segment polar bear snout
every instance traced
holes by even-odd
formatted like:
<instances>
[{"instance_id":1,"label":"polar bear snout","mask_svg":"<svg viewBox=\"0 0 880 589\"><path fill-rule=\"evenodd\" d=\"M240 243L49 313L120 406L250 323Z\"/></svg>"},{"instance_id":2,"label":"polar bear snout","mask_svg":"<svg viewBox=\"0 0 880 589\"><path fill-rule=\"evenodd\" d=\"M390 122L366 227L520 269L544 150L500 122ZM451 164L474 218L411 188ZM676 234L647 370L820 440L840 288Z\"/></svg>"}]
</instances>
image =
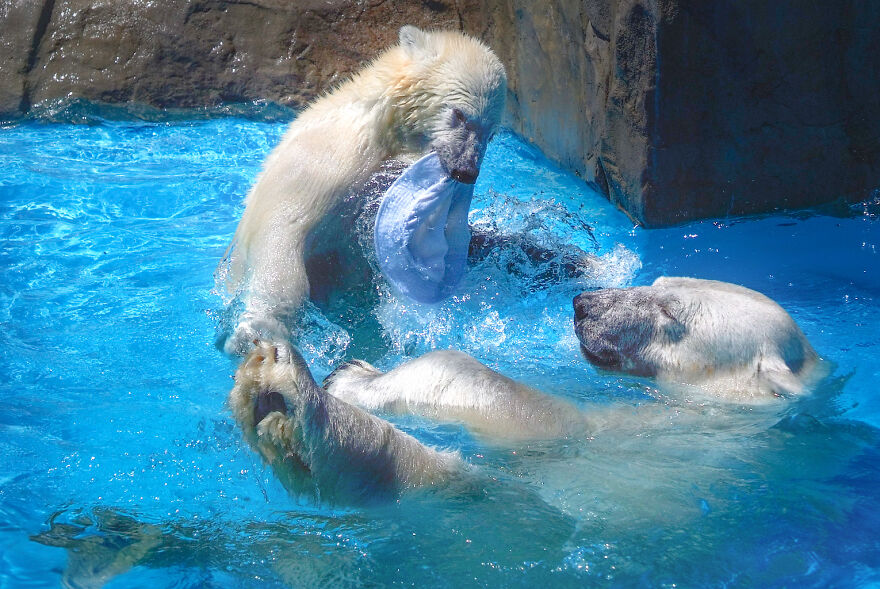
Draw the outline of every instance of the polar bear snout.
<instances>
[{"instance_id":1,"label":"polar bear snout","mask_svg":"<svg viewBox=\"0 0 880 589\"><path fill-rule=\"evenodd\" d=\"M468 169L453 169L450 174L452 178L459 182L466 184L475 184L479 171L475 168L470 168Z\"/></svg>"},{"instance_id":2,"label":"polar bear snout","mask_svg":"<svg viewBox=\"0 0 880 589\"><path fill-rule=\"evenodd\" d=\"M584 292L573 299L575 332L580 344L581 353L590 363L601 369L624 372L641 376L654 376L657 368L645 357L645 350L658 336L665 321L660 310L660 302L656 295L640 287L622 288L608 288Z\"/></svg>"},{"instance_id":3,"label":"polar bear snout","mask_svg":"<svg viewBox=\"0 0 880 589\"><path fill-rule=\"evenodd\" d=\"M590 323L598 326L607 322L614 322L618 319L610 312L617 306L621 305L627 298L628 291L622 289L607 288L593 291L586 291L574 297L573 301L575 326Z\"/></svg>"},{"instance_id":4,"label":"polar bear snout","mask_svg":"<svg viewBox=\"0 0 880 589\"><path fill-rule=\"evenodd\" d=\"M481 122L479 116L467 116L460 108L452 108L446 115L447 120L439 126L431 146L436 153L444 169L454 180L466 184L474 184L479 176L480 169L487 145L492 133L491 126L487 127Z\"/></svg>"},{"instance_id":5,"label":"polar bear snout","mask_svg":"<svg viewBox=\"0 0 880 589\"><path fill-rule=\"evenodd\" d=\"M254 424L257 425L269 414L277 411L287 416L287 408L283 397L279 392L270 390L265 390L259 392L255 401L254 408Z\"/></svg>"},{"instance_id":6,"label":"polar bear snout","mask_svg":"<svg viewBox=\"0 0 880 589\"><path fill-rule=\"evenodd\" d=\"M594 315L596 311L592 304L595 300L593 293L588 291L578 295L573 299L574 315L574 319L576 324L589 317Z\"/></svg>"},{"instance_id":7,"label":"polar bear snout","mask_svg":"<svg viewBox=\"0 0 880 589\"><path fill-rule=\"evenodd\" d=\"M483 150L479 144L477 138L471 134L463 136L452 142L435 144L435 150L444 168L451 178L465 184L475 184L479 174Z\"/></svg>"},{"instance_id":8,"label":"polar bear snout","mask_svg":"<svg viewBox=\"0 0 880 589\"><path fill-rule=\"evenodd\" d=\"M595 292L587 291L573 298L575 332L579 341L582 355L592 364L600 368L611 370L619 370L622 360L612 333L607 332L599 321L608 309L607 298Z\"/></svg>"}]
</instances>

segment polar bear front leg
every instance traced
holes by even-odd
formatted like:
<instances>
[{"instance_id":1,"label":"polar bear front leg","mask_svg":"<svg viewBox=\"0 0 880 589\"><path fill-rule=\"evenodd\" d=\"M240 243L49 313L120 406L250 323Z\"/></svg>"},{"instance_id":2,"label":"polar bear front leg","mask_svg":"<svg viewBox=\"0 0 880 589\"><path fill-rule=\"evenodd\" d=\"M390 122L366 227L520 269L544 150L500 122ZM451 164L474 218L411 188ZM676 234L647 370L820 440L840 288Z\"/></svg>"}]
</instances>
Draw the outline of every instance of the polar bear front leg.
<instances>
[{"instance_id":1,"label":"polar bear front leg","mask_svg":"<svg viewBox=\"0 0 880 589\"><path fill-rule=\"evenodd\" d=\"M285 309L274 309L264 304L251 304L247 306L245 311L241 314L235 327L232 332L223 342L223 352L231 356L244 356L252 349L254 341L288 342L290 334L288 326L290 312Z\"/></svg>"},{"instance_id":2,"label":"polar bear front leg","mask_svg":"<svg viewBox=\"0 0 880 589\"><path fill-rule=\"evenodd\" d=\"M309 284L304 261L305 229L298 223L286 223L280 216L271 223L271 229L265 235L261 235L252 243L236 243L235 256L245 260L244 265L251 267L248 287L244 294L245 309L240 316L232 333L223 344L224 353L243 356L251 350L254 341L287 343L290 333L289 326L309 295Z\"/></svg>"}]
</instances>

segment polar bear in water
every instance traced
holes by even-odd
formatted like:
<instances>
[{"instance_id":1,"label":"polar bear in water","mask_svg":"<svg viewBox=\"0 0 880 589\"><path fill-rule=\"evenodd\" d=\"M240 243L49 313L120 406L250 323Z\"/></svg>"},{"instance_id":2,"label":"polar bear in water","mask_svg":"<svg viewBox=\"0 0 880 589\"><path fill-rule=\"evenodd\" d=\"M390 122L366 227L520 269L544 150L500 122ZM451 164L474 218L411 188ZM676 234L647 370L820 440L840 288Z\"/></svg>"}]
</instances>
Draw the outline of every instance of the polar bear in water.
<instances>
[{"instance_id":1,"label":"polar bear in water","mask_svg":"<svg viewBox=\"0 0 880 589\"><path fill-rule=\"evenodd\" d=\"M386 422L329 394L315 382L305 361L295 349L284 344L274 345L258 343L236 372L235 383L228 400L232 412L248 443L273 469L280 482L293 494L312 493L318 498L331 502L363 502L375 496L391 496L405 489L446 482L463 470L464 464L455 454L433 450Z\"/></svg>"},{"instance_id":2,"label":"polar bear in water","mask_svg":"<svg viewBox=\"0 0 880 589\"><path fill-rule=\"evenodd\" d=\"M408 488L449 483L466 478L470 468L456 454L432 449L365 410L420 414L435 419L462 422L475 432L501 443L567 437L586 439L609 432L636 437L668 420L661 403L622 408L597 404L588 408L542 393L497 373L466 354L452 350L432 352L405 363L384 374L361 360L343 364L327 377L324 389L315 382L303 358L287 344L272 345L258 344L237 371L228 401L248 443L271 465L280 481L292 493L310 493L329 502L358 502L395 495ZM781 307L763 295L736 285L694 279L662 278L649 287L602 290L583 294L575 299L575 327L585 355L591 362L609 368L702 387L722 400L759 400L803 392L809 379L814 378L820 360L798 327Z\"/></svg>"},{"instance_id":3,"label":"polar bear in water","mask_svg":"<svg viewBox=\"0 0 880 589\"><path fill-rule=\"evenodd\" d=\"M494 53L478 40L456 31L423 31L407 25L399 30L399 42L354 76L314 102L294 119L280 143L266 159L263 169L248 196L245 210L226 255L217 272L218 290L230 297L242 295L245 307L232 333L221 344L228 354L245 354L254 339L287 340L291 320L315 287L321 288L328 279L342 280L337 270L326 272L328 264L358 279L357 260L347 260L355 232L343 227L347 202L384 163L395 158L410 159L433 150L446 173L457 181L472 184L476 181L487 145L499 124L506 96L506 71Z\"/></svg>"},{"instance_id":4,"label":"polar bear in water","mask_svg":"<svg viewBox=\"0 0 880 589\"><path fill-rule=\"evenodd\" d=\"M661 382L692 385L722 400L762 402L775 397L801 394L819 375L820 359L801 330L785 310L771 299L755 291L730 283L692 278L660 277L650 286L602 289L577 295L574 300L574 326L584 357L597 367L635 375L655 377Z\"/></svg>"},{"instance_id":5,"label":"polar bear in water","mask_svg":"<svg viewBox=\"0 0 880 589\"><path fill-rule=\"evenodd\" d=\"M461 351L436 351L403 364L385 374L360 360L342 365L326 379L326 390L315 382L303 358L289 345L259 343L239 367L229 399L230 407L250 446L271 466L279 480L292 494L309 493L329 502L355 503L395 495L406 489L449 482L467 476L468 465L455 454L432 449L362 408L415 413L443 420L461 421L475 431L500 441L561 437L568 435L588 437L596 425L594 418L573 404L542 393L495 372Z\"/></svg>"}]
</instances>

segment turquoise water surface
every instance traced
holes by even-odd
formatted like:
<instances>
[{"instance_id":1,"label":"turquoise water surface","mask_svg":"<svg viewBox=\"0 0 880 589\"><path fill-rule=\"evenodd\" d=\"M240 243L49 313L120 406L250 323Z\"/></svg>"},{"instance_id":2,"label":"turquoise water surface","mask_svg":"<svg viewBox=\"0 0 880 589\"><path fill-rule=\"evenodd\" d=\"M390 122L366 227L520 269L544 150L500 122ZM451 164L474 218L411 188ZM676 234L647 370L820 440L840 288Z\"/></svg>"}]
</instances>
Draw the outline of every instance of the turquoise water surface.
<instances>
[{"instance_id":1,"label":"turquoise water surface","mask_svg":"<svg viewBox=\"0 0 880 589\"><path fill-rule=\"evenodd\" d=\"M502 134L491 144L471 209L471 224L515 235L528 235L552 250L577 246L596 257L591 274L571 280L502 250L470 268L458 294L438 307L400 301L377 279L372 296L350 314L309 309L297 341L319 380L342 360L361 355L383 369L433 349L455 347L514 377L578 403L605 406L624 416L618 429L590 438L500 447L470 435L463 427L412 417L384 416L427 444L457 450L482 476L474 489L415 491L392 503L362 508L329 507L289 497L242 440L224 404L237 362L220 354L213 342L226 323L212 275L235 228L260 163L282 135L285 123L233 117L155 122L90 114L51 122L30 121L0 130L0 587L74 587L438 586L865 586L880 583L880 366L880 200L875 199L836 215L810 214L702 222L664 230L640 230L605 200L511 134ZM571 297L587 287L645 284L664 274L729 280L762 291L784 305L834 370L809 399L770 407L681 404L647 380L598 373L581 358L571 324Z\"/></svg>"}]
</instances>

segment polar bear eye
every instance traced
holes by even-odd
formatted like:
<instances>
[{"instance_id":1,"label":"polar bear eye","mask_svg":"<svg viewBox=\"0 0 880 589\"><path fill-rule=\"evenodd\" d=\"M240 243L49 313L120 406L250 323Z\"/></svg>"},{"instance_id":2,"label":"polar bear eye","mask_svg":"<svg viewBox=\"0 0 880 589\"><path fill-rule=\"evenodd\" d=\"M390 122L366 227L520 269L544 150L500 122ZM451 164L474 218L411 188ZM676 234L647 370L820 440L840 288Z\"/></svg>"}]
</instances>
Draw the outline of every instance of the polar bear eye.
<instances>
[{"instance_id":1,"label":"polar bear eye","mask_svg":"<svg viewBox=\"0 0 880 589\"><path fill-rule=\"evenodd\" d=\"M453 116L457 122L463 124L467 122L467 118L463 112L457 108L453 108Z\"/></svg>"}]
</instances>

